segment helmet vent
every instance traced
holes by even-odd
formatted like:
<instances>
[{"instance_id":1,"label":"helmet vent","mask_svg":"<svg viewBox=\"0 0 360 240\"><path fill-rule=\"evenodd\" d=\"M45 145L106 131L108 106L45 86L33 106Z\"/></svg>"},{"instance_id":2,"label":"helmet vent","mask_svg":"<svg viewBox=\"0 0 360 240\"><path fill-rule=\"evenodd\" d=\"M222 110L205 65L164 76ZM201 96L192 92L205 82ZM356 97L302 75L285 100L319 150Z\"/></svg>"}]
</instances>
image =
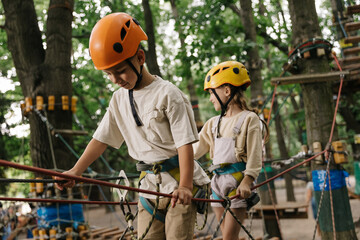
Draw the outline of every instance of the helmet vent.
<instances>
[{"instance_id":1,"label":"helmet vent","mask_svg":"<svg viewBox=\"0 0 360 240\"><path fill-rule=\"evenodd\" d=\"M211 78L209 74L207 77L207 82L209 82Z\"/></svg>"},{"instance_id":2,"label":"helmet vent","mask_svg":"<svg viewBox=\"0 0 360 240\"><path fill-rule=\"evenodd\" d=\"M128 29L130 26L130 20L128 20L125 24L127 27Z\"/></svg>"},{"instance_id":3,"label":"helmet vent","mask_svg":"<svg viewBox=\"0 0 360 240\"><path fill-rule=\"evenodd\" d=\"M122 43L116 42L113 46L114 51L118 53L121 53L123 50L123 48L121 44Z\"/></svg>"},{"instance_id":4,"label":"helmet vent","mask_svg":"<svg viewBox=\"0 0 360 240\"><path fill-rule=\"evenodd\" d=\"M224 67L223 70L225 70L229 68L230 67Z\"/></svg>"},{"instance_id":5,"label":"helmet vent","mask_svg":"<svg viewBox=\"0 0 360 240\"><path fill-rule=\"evenodd\" d=\"M220 69L216 70L212 75L213 76L219 73L220 71Z\"/></svg>"},{"instance_id":6,"label":"helmet vent","mask_svg":"<svg viewBox=\"0 0 360 240\"><path fill-rule=\"evenodd\" d=\"M240 71L239 68L235 67L234 69L233 67L233 71L235 74L239 74Z\"/></svg>"},{"instance_id":7,"label":"helmet vent","mask_svg":"<svg viewBox=\"0 0 360 240\"><path fill-rule=\"evenodd\" d=\"M137 19L133 18L133 21L138 25L140 25L139 21Z\"/></svg>"},{"instance_id":8,"label":"helmet vent","mask_svg":"<svg viewBox=\"0 0 360 240\"><path fill-rule=\"evenodd\" d=\"M124 28L122 28L121 31L121 40L123 41L127 33L126 29Z\"/></svg>"}]
</instances>

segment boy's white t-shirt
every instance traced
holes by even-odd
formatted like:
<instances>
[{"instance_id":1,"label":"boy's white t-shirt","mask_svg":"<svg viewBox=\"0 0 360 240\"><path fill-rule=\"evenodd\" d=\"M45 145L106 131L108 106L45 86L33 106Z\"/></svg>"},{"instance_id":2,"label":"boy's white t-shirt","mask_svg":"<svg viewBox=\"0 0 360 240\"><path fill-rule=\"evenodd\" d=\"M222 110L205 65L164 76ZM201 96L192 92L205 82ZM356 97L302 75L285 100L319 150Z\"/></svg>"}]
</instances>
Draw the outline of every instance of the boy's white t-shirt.
<instances>
[{"instance_id":1,"label":"boy's white t-shirt","mask_svg":"<svg viewBox=\"0 0 360 240\"><path fill-rule=\"evenodd\" d=\"M191 105L185 94L180 91L175 85L156 76L153 82L142 89L133 91L134 100L137 113L143 125L144 126L137 126L131 111L129 100L128 90L121 88L114 92L107 111L94 134L93 138L117 149L125 142L128 148L129 155L136 160L148 163L155 163L177 155L176 149L186 144L190 144L198 141L198 135ZM161 173L162 177L162 183L160 187L160 192L165 193L172 193L178 185L177 181L167 173ZM198 185L203 185L209 182L207 175L198 164L195 164L194 171L194 183ZM154 174L147 174L145 178L141 183L141 189L156 191L155 178ZM139 193L140 195L149 198L154 198L157 196Z\"/></svg>"}]
</instances>

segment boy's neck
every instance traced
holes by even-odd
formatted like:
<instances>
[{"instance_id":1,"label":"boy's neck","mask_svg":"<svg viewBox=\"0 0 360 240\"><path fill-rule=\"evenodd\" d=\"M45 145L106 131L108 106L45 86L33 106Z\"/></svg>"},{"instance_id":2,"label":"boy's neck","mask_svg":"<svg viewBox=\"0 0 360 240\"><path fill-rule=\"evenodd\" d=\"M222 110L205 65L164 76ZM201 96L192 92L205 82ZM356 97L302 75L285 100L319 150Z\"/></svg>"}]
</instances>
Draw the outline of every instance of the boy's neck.
<instances>
[{"instance_id":1,"label":"boy's neck","mask_svg":"<svg viewBox=\"0 0 360 240\"><path fill-rule=\"evenodd\" d=\"M134 91L139 90L149 85L154 81L155 77L155 76L150 74L146 69L147 68L143 68L142 75L143 73L142 79L139 84L140 85L133 90L136 90Z\"/></svg>"}]
</instances>

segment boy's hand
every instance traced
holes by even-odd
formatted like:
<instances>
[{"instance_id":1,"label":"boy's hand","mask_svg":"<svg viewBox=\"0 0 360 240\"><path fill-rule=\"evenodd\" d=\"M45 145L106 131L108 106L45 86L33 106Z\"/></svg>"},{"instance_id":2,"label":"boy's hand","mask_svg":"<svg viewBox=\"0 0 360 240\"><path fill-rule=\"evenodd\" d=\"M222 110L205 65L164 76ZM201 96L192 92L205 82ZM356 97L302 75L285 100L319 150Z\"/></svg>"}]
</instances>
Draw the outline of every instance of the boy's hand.
<instances>
[{"instance_id":1,"label":"boy's hand","mask_svg":"<svg viewBox=\"0 0 360 240\"><path fill-rule=\"evenodd\" d=\"M172 207L175 207L176 203L182 204L184 205L188 205L191 203L192 195L192 194L191 190L185 187L180 187L174 191L172 195L171 203Z\"/></svg>"},{"instance_id":2,"label":"boy's hand","mask_svg":"<svg viewBox=\"0 0 360 240\"><path fill-rule=\"evenodd\" d=\"M74 187L75 183L75 180L71 180L60 177L55 176L54 179L57 180L66 180L66 182L62 183L55 183L55 185L58 189L62 191L65 188L70 188ZM80 176L76 174L70 170L68 171L63 172L63 174L71 175L76 176Z\"/></svg>"},{"instance_id":3,"label":"boy's hand","mask_svg":"<svg viewBox=\"0 0 360 240\"><path fill-rule=\"evenodd\" d=\"M250 185L248 184L244 181L242 181L238 187L236 193L240 195L241 198L245 199L249 197L251 193Z\"/></svg>"}]
</instances>

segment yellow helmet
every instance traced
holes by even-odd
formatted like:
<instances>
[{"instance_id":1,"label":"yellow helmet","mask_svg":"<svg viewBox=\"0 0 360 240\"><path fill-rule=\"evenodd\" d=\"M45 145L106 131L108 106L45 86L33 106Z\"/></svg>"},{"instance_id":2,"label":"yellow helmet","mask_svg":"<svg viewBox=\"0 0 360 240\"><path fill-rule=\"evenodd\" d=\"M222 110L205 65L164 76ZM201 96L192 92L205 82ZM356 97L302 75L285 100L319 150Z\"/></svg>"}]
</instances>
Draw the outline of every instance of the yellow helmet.
<instances>
[{"instance_id":1,"label":"yellow helmet","mask_svg":"<svg viewBox=\"0 0 360 240\"><path fill-rule=\"evenodd\" d=\"M219 64L212 68L207 74L205 78L204 85L204 90L213 89L227 83L236 86L240 86L244 85L245 89L251 84L251 80L250 80L248 72L244 65L236 61L227 61Z\"/></svg>"}]
</instances>

